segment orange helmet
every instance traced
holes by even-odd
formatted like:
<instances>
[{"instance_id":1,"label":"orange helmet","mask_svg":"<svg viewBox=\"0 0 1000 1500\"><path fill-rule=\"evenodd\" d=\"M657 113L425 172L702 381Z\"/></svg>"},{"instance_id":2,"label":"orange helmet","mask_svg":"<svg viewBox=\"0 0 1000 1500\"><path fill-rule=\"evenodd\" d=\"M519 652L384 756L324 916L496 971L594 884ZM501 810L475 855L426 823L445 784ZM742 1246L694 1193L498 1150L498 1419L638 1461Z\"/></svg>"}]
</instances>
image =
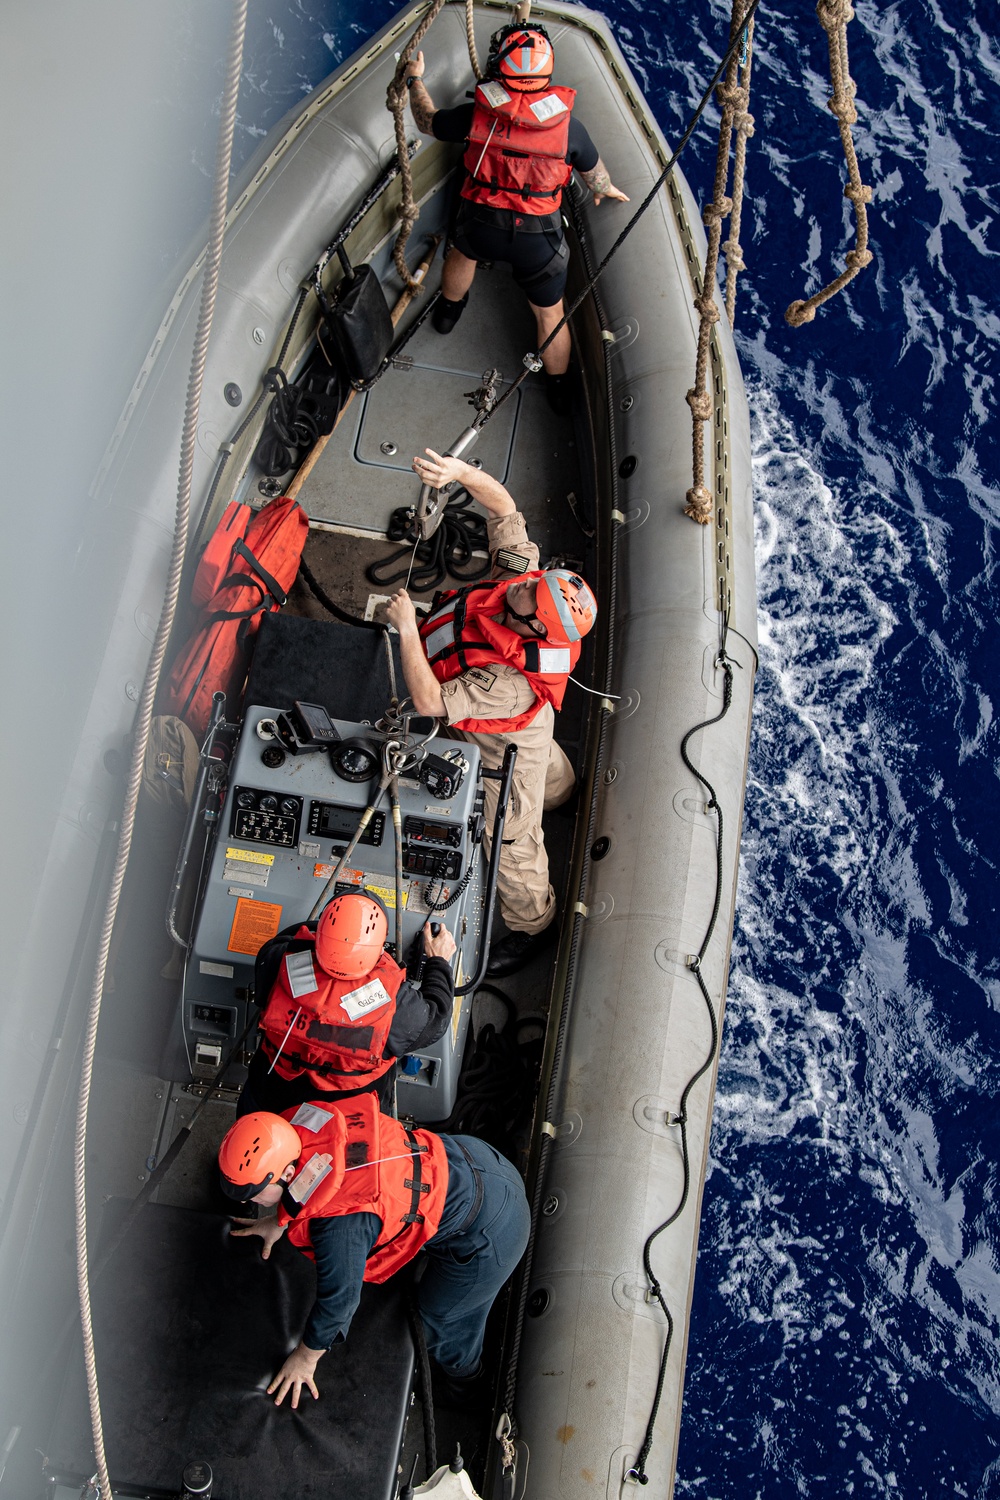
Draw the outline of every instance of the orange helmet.
<instances>
[{"instance_id":1,"label":"orange helmet","mask_svg":"<svg viewBox=\"0 0 1000 1500\"><path fill-rule=\"evenodd\" d=\"M252 1199L280 1175L289 1164L297 1159L302 1149L300 1137L291 1124L280 1116L269 1112L254 1112L241 1117L229 1130L221 1143L218 1159L223 1191L230 1197L241 1202Z\"/></svg>"},{"instance_id":2,"label":"orange helmet","mask_svg":"<svg viewBox=\"0 0 1000 1500\"><path fill-rule=\"evenodd\" d=\"M581 640L593 626L597 612L597 604L592 591L580 576L566 569L547 569L538 581L535 608L536 618L545 626L547 642L557 645L569 645Z\"/></svg>"},{"instance_id":3,"label":"orange helmet","mask_svg":"<svg viewBox=\"0 0 1000 1500\"><path fill-rule=\"evenodd\" d=\"M388 933L387 913L381 902L368 894L349 892L335 898L323 911L318 921L315 944L316 958L325 972L335 978L348 979L362 978L370 973L381 955Z\"/></svg>"},{"instance_id":4,"label":"orange helmet","mask_svg":"<svg viewBox=\"0 0 1000 1500\"><path fill-rule=\"evenodd\" d=\"M499 41L491 74L516 90L529 91L543 87L550 81L553 71L554 57L551 43L543 29L534 27L510 27Z\"/></svg>"}]
</instances>

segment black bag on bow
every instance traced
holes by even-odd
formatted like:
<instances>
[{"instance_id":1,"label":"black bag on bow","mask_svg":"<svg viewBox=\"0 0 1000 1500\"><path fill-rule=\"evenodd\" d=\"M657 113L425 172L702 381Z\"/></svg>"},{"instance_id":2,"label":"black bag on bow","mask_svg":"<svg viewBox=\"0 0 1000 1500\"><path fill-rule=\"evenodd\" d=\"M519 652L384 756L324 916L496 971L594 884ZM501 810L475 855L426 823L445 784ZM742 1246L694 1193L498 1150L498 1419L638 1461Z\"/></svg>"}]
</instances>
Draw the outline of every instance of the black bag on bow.
<instances>
[{"instance_id":1,"label":"black bag on bow","mask_svg":"<svg viewBox=\"0 0 1000 1500\"><path fill-rule=\"evenodd\" d=\"M393 327L390 314L380 282L370 266L364 265L351 269L339 285L333 298L322 295L324 317L318 334L320 346L330 363L340 362L355 386L365 385L376 377L393 341Z\"/></svg>"}]
</instances>

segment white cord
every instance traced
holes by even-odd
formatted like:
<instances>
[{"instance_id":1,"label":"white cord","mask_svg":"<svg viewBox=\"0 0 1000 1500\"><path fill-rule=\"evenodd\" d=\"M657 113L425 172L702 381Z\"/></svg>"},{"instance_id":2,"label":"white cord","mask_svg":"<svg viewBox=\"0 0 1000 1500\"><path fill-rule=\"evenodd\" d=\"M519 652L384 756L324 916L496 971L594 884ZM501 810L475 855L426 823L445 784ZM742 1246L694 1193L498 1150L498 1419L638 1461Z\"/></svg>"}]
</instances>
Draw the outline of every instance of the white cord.
<instances>
[{"instance_id":1,"label":"white cord","mask_svg":"<svg viewBox=\"0 0 1000 1500\"><path fill-rule=\"evenodd\" d=\"M596 696L598 696L616 701L622 701L622 695L617 695L590 688L583 684L570 675L567 680L584 691Z\"/></svg>"}]
</instances>

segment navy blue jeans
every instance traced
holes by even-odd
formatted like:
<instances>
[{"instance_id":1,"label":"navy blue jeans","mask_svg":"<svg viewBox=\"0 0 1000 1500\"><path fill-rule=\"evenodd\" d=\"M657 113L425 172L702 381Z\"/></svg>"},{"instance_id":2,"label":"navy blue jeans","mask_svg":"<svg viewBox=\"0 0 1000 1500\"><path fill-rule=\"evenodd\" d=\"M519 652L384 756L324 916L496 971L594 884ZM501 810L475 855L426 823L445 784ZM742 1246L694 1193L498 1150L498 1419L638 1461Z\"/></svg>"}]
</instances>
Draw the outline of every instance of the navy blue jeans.
<instances>
[{"instance_id":1,"label":"navy blue jeans","mask_svg":"<svg viewBox=\"0 0 1000 1500\"><path fill-rule=\"evenodd\" d=\"M423 1252L424 1273L417 1286L417 1298L430 1353L446 1373L460 1378L475 1373L480 1361L487 1316L499 1292L514 1271L528 1243L530 1213L521 1177L515 1168L486 1143L470 1136L451 1138L462 1143L482 1184L482 1202L472 1221L456 1233L429 1241Z\"/></svg>"}]
</instances>

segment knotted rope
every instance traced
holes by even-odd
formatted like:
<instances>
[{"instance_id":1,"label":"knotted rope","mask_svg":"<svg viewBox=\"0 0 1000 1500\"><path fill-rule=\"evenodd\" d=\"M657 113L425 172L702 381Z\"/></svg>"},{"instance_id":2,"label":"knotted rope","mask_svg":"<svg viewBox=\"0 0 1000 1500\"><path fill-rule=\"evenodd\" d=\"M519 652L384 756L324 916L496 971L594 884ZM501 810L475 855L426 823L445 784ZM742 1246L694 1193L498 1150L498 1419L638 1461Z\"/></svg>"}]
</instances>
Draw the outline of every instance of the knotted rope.
<instances>
[{"instance_id":1,"label":"knotted rope","mask_svg":"<svg viewBox=\"0 0 1000 1500\"><path fill-rule=\"evenodd\" d=\"M432 0L430 7L401 51L395 72L387 91L386 106L393 115L397 157L400 164L402 191L400 211L401 224L393 249L393 262L404 286L414 293L421 290L421 283L410 272L405 259L405 248L419 214L413 195L412 172L404 120L405 107L408 93L405 82L405 72L409 62L447 0ZM474 0L465 0L466 33L471 66L477 81L484 77L479 61L474 36Z\"/></svg>"},{"instance_id":2,"label":"knotted rope","mask_svg":"<svg viewBox=\"0 0 1000 1500\"><path fill-rule=\"evenodd\" d=\"M746 61L742 64L735 45L742 30L753 23L746 20L747 0L733 0L729 39L732 55L716 93L722 110L720 125L713 198L702 214L708 230L708 245L700 295L693 300L700 318L694 387L685 396L692 412L693 484L686 494L685 514L704 526L712 520L712 495L705 483L704 425L712 416L713 406L707 383L711 328L721 317L714 296L722 231L722 220L734 210L734 200L726 195L733 128L737 129L737 148L740 164L738 184L734 177L734 197L738 186L741 203L746 137L753 132L753 120L747 111L749 99L749 39L746 50ZM737 239L738 219L729 244L734 248L727 276L727 311L731 292L734 308L736 272L743 264Z\"/></svg>"},{"instance_id":3,"label":"knotted rope","mask_svg":"<svg viewBox=\"0 0 1000 1500\"><path fill-rule=\"evenodd\" d=\"M827 34L831 82L834 93L827 106L837 118L849 176L843 195L854 203L856 226L855 246L845 255L845 270L820 291L807 299L793 301L786 310L785 319L791 326L798 327L814 318L816 309L843 289L874 258L868 247L867 204L872 201L872 188L862 184L851 128L857 120L855 104L856 86L849 73L846 27L855 14L849 0L819 0L817 16Z\"/></svg>"},{"instance_id":4,"label":"knotted rope","mask_svg":"<svg viewBox=\"0 0 1000 1500\"><path fill-rule=\"evenodd\" d=\"M747 110L750 94L754 21L752 17L746 25L739 72L739 90L741 101L734 115L733 124L736 134L733 174L732 207L729 236L721 246L726 258L726 310L731 329L735 325L737 274L746 267L739 242L744 186L747 139L754 134L754 118Z\"/></svg>"}]
</instances>

